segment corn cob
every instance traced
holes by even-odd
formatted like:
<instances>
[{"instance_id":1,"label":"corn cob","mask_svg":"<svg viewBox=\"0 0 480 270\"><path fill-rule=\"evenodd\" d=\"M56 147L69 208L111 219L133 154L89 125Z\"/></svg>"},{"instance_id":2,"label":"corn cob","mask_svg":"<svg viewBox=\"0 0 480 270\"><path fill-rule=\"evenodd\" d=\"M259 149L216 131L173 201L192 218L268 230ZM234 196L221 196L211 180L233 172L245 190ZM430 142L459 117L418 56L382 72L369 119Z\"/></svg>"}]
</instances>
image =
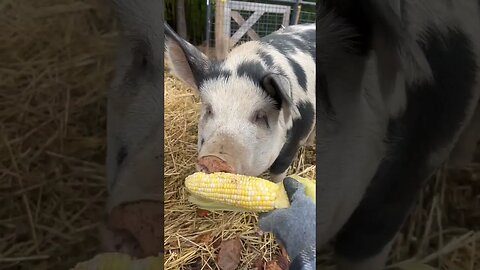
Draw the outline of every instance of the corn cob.
<instances>
[{"instance_id":1,"label":"corn cob","mask_svg":"<svg viewBox=\"0 0 480 270\"><path fill-rule=\"evenodd\" d=\"M261 178L234 174L220 172L208 174L201 172L197 172L187 177L185 181L185 185L190 194L189 201L204 209L213 210L267 212L279 208L288 208L290 204L282 182L278 183L274 183ZM295 175L291 177L305 185L305 192L315 203L315 182Z\"/></svg>"},{"instance_id":2,"label":"corn cob","mask_svg":"<svg viewBox=\"0 0 480 270\"><path fill-rule=\"evenodd\" d=\"M150 257L142 259L134 259L129 256L125 254L117 253L102 253L87 261L81 262L79 263L73 268L70 270L160 270L164 268L163 261L163 254L158 257Z\"/></svg>"}]
</instances>

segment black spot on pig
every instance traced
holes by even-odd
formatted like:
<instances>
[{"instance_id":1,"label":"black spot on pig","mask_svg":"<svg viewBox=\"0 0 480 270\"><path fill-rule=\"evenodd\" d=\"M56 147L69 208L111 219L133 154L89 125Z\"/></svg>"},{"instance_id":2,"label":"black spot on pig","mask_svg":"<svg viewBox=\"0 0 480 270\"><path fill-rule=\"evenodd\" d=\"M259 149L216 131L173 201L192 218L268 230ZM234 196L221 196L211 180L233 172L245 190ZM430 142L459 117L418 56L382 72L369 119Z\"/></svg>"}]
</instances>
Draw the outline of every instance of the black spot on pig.
<instances>
[{"instance_id":1,"label":"black spot on pig","mask_svg":"<svg viewBox=\"0 0 480 270\"><path fill-rule=\"evenodd\" d=\"M305 41L299 40L292 35L291 36L287 35L272 34L272 35L264 37L263 41L271 45L281 53L285 55L289 53L295 52L296 50L308 53L311 57L315 59L316 50L315 49L314 43L310 43Z\"/></svg>"},{"instance_id":2,"label":"black spot on pig","mask_svg":"<svg viewBox=\"0 0 480 270\"><path fill-rule=\"evenodd\" d=\"M260 86L260 83L265 74L265 70L259 61L245 61L238 66L237 71L237 76L242 77L246 77L256 84L256 85Z\"/></svg>"},{"instance_id":3,"label":"black spot on pig","mask_svg":"<svg viewBox=\"0 0 480 270\"><path fill-rule=\"evenodd\" d=\"M302 51L310 54L312 58L316 59L316 30L305 30L295 34L303 40L299 46L298 48ZM294 42L298 43L299 41L298 40L294 40Z\"/></svg>"},{"instance_id":4,"label":"black spot on pig","mask_svg":"<svg viewBox=\"0 0 480 270\"><path fill-rule=\"evenodd\" d=\"M287 56L288 62L289 60L290 65L293 70L296 77L299 85L303 88L304 91L307 91L307 81L305 72L301 65L294 60L288 57Z\"/></svg>"},{"instance_id":5,"label":"black spot on pig","mask_svg":"<svg viewBox=\"0 0 480 270\"><path fill-rule=\"evenodd\" d=\"M224 69L218 64L213 64L205 73L203 77L200 79L199 84L199 88L204 83L209 80L228 80L231 76L232 75L231 71Z\"/></svg>"},{"instance_id":6,"label":"black spot on pig","mask_svg":"<svg viewBox=\"0 0 480 270\"><path fill-rule=\"evenodd\" d=\"M292 39L288 41L293 45L294 49L295 49L302 52L310 54L310 56L314 59L315 59L316 53L315 40L311 41L304 41L296 39Z\"/></svg>"},{"instance_id":7,"label":"black spot on pig","mask_svg":"<svg viewBox=\"0 0 480 270\"><path fill-rule=\"evenodd\" d=\"M269 44L283 54L288 53L294 52L295 48L294 44L286 40L284 36L274 35L270 35L272 36L266 36L264 40L263 41Z\"/></svg>"},{"instance_id":8,"label":"black spot on pig","mask_svg":"<svg viewBox=\"0 0 480 270\"><path fill-rule=\"evenodd\" d=\"M279 174L283 172L287 169L294 159L298 149L300 145L300 142L308 136L314 122L315 110L314 112L313 104L309 102L300 102L297 106L301 116L301 118L293 120L293 124L291 129L287 130L287 140L281 150L279 155L270 168L270 172L273 174Z\"/></svg>"},{"instance_id":9,"label":"black spot on pig","mask_svg":"<svg viewBox=\"0 0 480 270\"><path fill-rule=\"evenodd\" d=\"M267 52L266 52L263 50L258 50L257 54L258 54L260 59L263 61L267 68L267 69L271 69L274 65L273 57Z\"/></svg>"},{"instance_id":10,"label":"black spot on pig","mask_svg":"<svg viewBox=\"0 0 480 270\"><path fill-rule=\"evenodd\" d=\"M316 40L316 30L312 29L308 29L310 30L301 31L295 34L305 41L310 43L315 44Z\"/></svg>"},{"instance_id":11,"label":"black spot on pig","mask_svg":"<svg viewBox=\"0 0 480 270\"><path fill-rule=\"evenodd\" d=\"M392 239L401 226L414 203L423 184L448 157L441 152L452 142L466 117L466 110L471 102L475 84L475 75L479 67L473 52L471 40L460 30L450 30L446 35L435 28L430 28L423 33L425 42L420 45L432 69L434 82L411 85L407 86L407 106L403 115L389 121L386 140L389 158L381 163L362 201L349 220L339 233L336 244L337 253L352 260L367 258L380 252L384 245Z\"/></svg>"},{"instance_id":12,"label":"black spot on pig","mask_svg":"<svg viewBox=\"0 0 480 270\"><path fill-rule=\"evenodd\" d=\"M122 146L123 147L120 147L119 151L118 151L116 159L117 165L121 165L124 161L128 154L126 147Z\"/></svg>"}]
</instances>

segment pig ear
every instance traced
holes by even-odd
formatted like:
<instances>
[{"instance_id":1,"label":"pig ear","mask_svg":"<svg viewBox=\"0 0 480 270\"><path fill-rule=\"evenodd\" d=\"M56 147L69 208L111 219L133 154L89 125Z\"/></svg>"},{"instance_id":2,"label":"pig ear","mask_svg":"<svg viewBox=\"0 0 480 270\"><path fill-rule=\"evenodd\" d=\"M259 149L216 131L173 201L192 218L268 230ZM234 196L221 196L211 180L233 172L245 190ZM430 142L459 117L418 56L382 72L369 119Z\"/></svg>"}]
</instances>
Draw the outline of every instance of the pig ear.
<instances>
[{"instance_id":1,"label":"pig ear","mask_svg":"<svg viewBox=\"0 0 480 270\"><path fill-rule=\"evenodd\" d=\"M119 54L119 65L117 69L117 74L114 85L122 83L124 87L129 84L132 85L135 81L141 78L151 80L163 80L163 77L156 75L162 70L163 52L161 49L164 43L162 34L163 18L157 14L163 14L163 6L161 1L151 0L114 0L112 3L115 14L120 24L122 41ZM132 83L126 83L127 80Z\"/></svg>"},{"instance_id":2,"label":"pig ear","mask_svg":"<svg viewBox=\"0 0 480 270\"><path fill-rule=\"evenodd\" d=\"M197 90L202 77L208 70L211 64L208 58L199 50L191 44L183 39L173 31L169 25L165 22L164 27L166 40L165 41L166 57L170 64L174 75L191 87Z\"/></svg>"},{"instance_id":3,"label":"pig ear","mask_svg":"<svg viewBox=\"0 0 480 270\"><path fill-rule=\"evenodd\" d=\"M271 97L276 101L280 108L283 108L284 116L286 121L291 117L300 116L297 106L293 103L292 91L290 83L286 77L278 74L267 74L262 80L262 87L268 94Z\"/></svg>"}]
</instances>

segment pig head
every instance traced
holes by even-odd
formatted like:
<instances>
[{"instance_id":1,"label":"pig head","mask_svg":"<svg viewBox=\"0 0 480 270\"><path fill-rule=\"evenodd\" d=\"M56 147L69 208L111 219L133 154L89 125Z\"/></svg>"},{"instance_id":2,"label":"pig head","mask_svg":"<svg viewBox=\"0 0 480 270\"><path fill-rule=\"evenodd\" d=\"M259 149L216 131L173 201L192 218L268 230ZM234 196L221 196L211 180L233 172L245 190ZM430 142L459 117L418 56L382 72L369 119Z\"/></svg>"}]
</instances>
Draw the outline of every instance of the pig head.
<instances>
[{"instance_id":1,"label":"pig head","mask_svg":"<svg viewBox=\"0 0 480 270\"><path fill-rule=\"evenodd\" d=\"M104 251L122 252L138 257L156 255L163 251L163 53L163 10L161 1L145 0L115 0L113 6L121 26L122 31L115 75L108 96L107 127L107 174L108 196L105 219L101 227L101 238Z\"/></svg>"},{"instance_id":2,"label":"pig head","mask_svg":"<svg viewBox=\"0 0 480 270\"><path fill-rule=\"evenodd\" d=\"M203 103L198 125L198 159L197 170L209 173L219 171L257 176L270 169L274 181L282 180L298 149L313 132L315 112L314 107L315 66L314 51L315 25L288 28L283 32L278 32L259 41L247 42L232 49L225 59L220 61L212 61L192 45L178 36L169 26L165 24L166 48L166 58L169 62L174 75L198 93ZM299 39L303 39L304 45L293 46ZM291 57L287 58L283 50L289 50ZM314 41L308 43L307 36ZM300 31L297 36L294 31Z\"/></svg>"}]
</instances>

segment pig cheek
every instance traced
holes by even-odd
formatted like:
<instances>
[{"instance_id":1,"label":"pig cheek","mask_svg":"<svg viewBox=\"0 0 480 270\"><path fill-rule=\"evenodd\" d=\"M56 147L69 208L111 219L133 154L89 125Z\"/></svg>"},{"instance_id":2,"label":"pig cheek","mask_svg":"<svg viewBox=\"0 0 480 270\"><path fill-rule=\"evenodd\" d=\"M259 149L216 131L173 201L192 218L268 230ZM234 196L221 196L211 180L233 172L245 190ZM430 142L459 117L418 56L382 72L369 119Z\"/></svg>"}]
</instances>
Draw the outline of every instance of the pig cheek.
<instances>
[{"instance_id":1,"label":"pig cheek","mask_svg":"<svg viewBox=\"0 0 480 270\"><path fill-rule=\"evenodd\" d=\"M258 171L261 170L262 159L262 155L260 150L268 146L262 145L263 142L259 141L255 136L246 136L238 138L239 141L243 142L243 149L244 153L239 153L238 158L240 158L239 162L242 166L238 166L242 168L243 174L251 175L255 176L259 175Z\"/></svg>"},{"instance_id":2,"label":"pig cheek","mask_svg":"<svg viewBox=\"0 0 480 270\"><path fill-rule=\"evenodd\" d=\"M260 174L266 171L276 158L275 151L273 147L277 147L272 142L275 141L273 132L266 130L257 130L257 134L255 138L256 144L249 150L256 154L247 155L248 161L251 166L251 170L256 172L256 174Z\"/></svg>"}]
</instances>

